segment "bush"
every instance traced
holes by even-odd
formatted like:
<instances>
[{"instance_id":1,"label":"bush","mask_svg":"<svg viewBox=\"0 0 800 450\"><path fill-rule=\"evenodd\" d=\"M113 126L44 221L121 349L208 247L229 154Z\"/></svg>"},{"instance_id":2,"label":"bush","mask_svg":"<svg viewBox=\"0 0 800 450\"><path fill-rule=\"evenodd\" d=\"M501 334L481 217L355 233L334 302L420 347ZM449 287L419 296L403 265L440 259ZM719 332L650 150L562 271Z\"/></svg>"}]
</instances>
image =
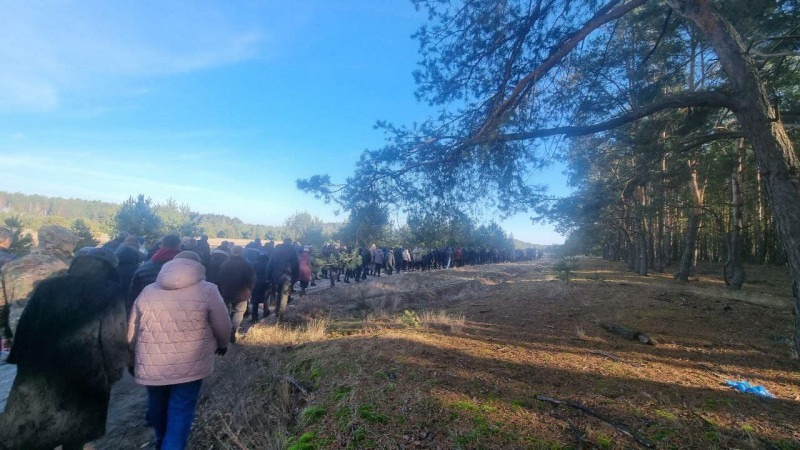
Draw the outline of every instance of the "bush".
<instances>
[{"instance_id":1,"label":"bush","mask_svg":"<svg viewBox=\"0 0 800 450\"><path fill-rule=\"evenodd\" d=\"M121 207L114 219L115 228L117 233L124 231L134 235L144 237L148 243L152 243L162 236L162 221L156 214L151 204L152 202L150 198L146 198L141 194L135 199L131 196Z\"/></svg>"},{"instance_id":2,"label":"bush","mask_svg":"<svg viewBox=\"0 0 800 450\"><path fill-rule=\"evenodd\" d=\"M95 239L89 226L81 219L76 219L71 228L77 237L78 241L75 247L76 251L84 247L95 247L98 245L99 241Z\"/></svg>"},{"instance_id":3,"label":"bush","mask_svg":"<svg viewBox=\"0 0 800 450\"><path fill-rule=\"evenodd\" d=\"M563 257L558 261L554 264L553 269L554 274L557 279L562 280L568 282L574 277L574 273L578 268L578 261L576 257Z\"/></svg>"},{"instance_id":4,"label":"bush","mask_svg":"<svg viewBox=\"0 0 800 450\"><path fill-rule=\"evenodd\" d=\"M5 219L4 223L8 227L12 234L12 239L8 251L12 254L19 256L23 256L28 254L33 244L33 238L30 233L22 234L22 231L24 227L22 220L18 217L12 217Z\"/></svg>"}]
</instances>

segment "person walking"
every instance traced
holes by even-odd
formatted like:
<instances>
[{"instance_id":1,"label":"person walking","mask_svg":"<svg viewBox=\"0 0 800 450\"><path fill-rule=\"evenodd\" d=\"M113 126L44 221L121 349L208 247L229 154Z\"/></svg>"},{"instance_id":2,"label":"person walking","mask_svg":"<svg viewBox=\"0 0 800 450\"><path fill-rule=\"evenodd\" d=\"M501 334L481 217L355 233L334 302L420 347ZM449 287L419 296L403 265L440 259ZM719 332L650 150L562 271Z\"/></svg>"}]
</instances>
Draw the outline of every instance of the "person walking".
<instances>
[{"instance_id":1,"label":"person walking","mask_svg":"<svg viewBox=\"0 0 800 450\"><path fill-rule=\"evenodd\" d=\"M162 238L159 248L149 260L139 266L134 273L128 292L126 306L127 310L130 311L132 304L146 286L156 281L158 275L161 269L165 264L173 259L175 255L179 253L180 239L177 235L167 235Z\"/></svg>"},{"instance_id":2,"label":"person walking","mask_svg":"<svg viewBox=\"0 0 800 450\"><path fill-rule=\"evenodd\" d=\"M301 297L305 295L306 288L307 288L311 279L312 274L311 267L311 259L310 246L305 246L299 258L299 280L301 289L300 294Z\"/></svg>"},{"instance_id":3,"label":"person walking","mask_svg":"<svg viewBox=\"0 0 800 450\"><path fill-rule=\"evenodd\" d=\"M256 275L253 266L243 256L243 247L235 246L229 259L220 268L218 284L223 299L228 309L231 320L230 343L236 343L236 334L243 319L256 281Z\"/></svg>"},{"instance_id":4,"label":"person walking","mask_svg":"<svg viewBox=\"0 0 800 450\"><path fill-rule=\"evenodd\" d=\"M253 266L256 276L256 281L252 292L251 301L251 322L256 323L259 319L259 304L263 303L263 318L270 316L268 293L269 283L266 277L266 269L269 257L266 252L261 251Z\"/></svg>"},{"instance_id":5,"label":"person walking","mask_svg":"<svg viewBox=\"0 0 800 450\"><path fill-rule=\"evenodd\" d=\"M203 234L198 242L197 240L197 251L201 258L202 263L207 267L209 263L211 253L210 246L208 242L208 236Z\"/></svg>"},{"instance_id":6,"label":"person walking","mask_svg":"<svg viewBox=\"0 0 800 450\"><path fill-rule=\"evenodd\" d=\"M385 270L388 275L392 275L393 271L394 271L395 265L394 251L391 248L384 250L384 262Z\"/></svg>"},{"instance_id":7,"label":"person walking","mask_svg":"<svg viewBox=\"0 0 800 450\"><path fill-rule=\"evenodd\" d=\"M222 356L227 352L230 324L225 304L215 284L205 281L205 270L198 255L193 252L181 252L163 266L155 282L144 289L134 303L128 324L127 342L133 355L133 365L129 368L138 384L147 386L147 415L154 429L157 450L185 449L188 439L202 382L214 369L214 354Z\"/></svg>"},{"instance_id":8,"label":"person walking","mask_svg":"<svg viewBox=\"0 0 800 450\"><path fill-rule=\"evenodd\" d=\"M371 255L374 268L373 271L373 275L379 277L381 276L381 271L383 267L384 263L384 252L382 248L376 246L372 250Z\"/></svg>"},{"instance_id":9,"label":"person walking","mask_svg":"<svg viewBox=\"0 0 800 450\"><path fill-rule=\"evenodd\" d=\"M206 280L213 283L218 284L219 280L218 279L221 266L227 261L230 256L230 252L228 248L228 241L223 241L220 245L211 252L206 272Z\"/></svg>"},{"instance_id":10,"label":"person walking","mask_svg":"<svg viewBox=\"0 0 800 450\"><path fill-rule=\"evenodd\" d=\"M64 450L82 449L86 443L104 435L112 385L122 377L128 355L125 337L126 321L124 293L120 290L114 253L110 248L85 247L77 252L66 275L44 279L37 285L20 319L14 344L8 358L8 363L17 365L17 372L4 412L0 417L0 449L52 449L61 445Z\"/></svg>"},{"instance_id":11,"label":"person walking","mask_svg":"<svg viewBox=\"0 0 800 450\"><path fill-rule=\"evenodd\" d=\"M135 272L142 262L141 255L139 251L139 241L137 236L133 235L128 235L121 245L116 249L115 254L119 262L117 269L119 275L120 285L122 292L127 293L129 289Z\"/></svg>"},{"instance_id":12,"label":"person walking","mask_svg":"<svg viewBox=\"0 0 800 450\"><path fill-rule=\"evenodd\" d=\"M369 249L362 247L359 251L361 257L362 269L362 274L361 279L366 280L369 272L371 260L371 253Z\"/></svg>"},{"instance_id":13,"label":"person walking","mask_svg":"<svg viewBox=\"0 0 800 450\"><path fill-rule=\"evenodd\" d=\"M407 247L402 250L403 271L407 272L410 270L411 259L411 255Z\"/></svg>"},{"instance_id":14,"label":"person walking","mask_svg":"<svg viewBox=\"0 0 800 450\"><path fill-rule=\"evenodd\" d=\"M297 255L290 238L285 238L282 244L275 246L267 266L267 280L271 283L276 303L276 313L281 320L288 306L289 297L293 285L299 277L299 263Z\"/></svg>"}]
</instances>

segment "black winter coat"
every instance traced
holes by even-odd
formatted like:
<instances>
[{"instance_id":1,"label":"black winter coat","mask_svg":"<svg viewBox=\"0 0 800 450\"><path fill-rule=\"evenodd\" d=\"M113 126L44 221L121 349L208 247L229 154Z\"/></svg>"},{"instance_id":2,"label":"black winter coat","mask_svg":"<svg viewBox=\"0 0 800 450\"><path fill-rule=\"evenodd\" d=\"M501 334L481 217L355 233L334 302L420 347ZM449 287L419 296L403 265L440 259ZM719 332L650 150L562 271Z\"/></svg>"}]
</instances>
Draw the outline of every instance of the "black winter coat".
<instances>
[{"instance_id":1,"label":"black winter coat","mask_svg":"<svg viewBox=\"0 0 800 450\"><path fill-rule=\"evenodd\" d=\"M206 266L209 264L211 252L210 247L207 241L201 240L197 242L197 251L201 258L203 264Z\"/></svg>"},{"instance_id":2,"label":"black winter coat","mask_svg":"<svg viewBox=\"0 0 800 450\"><path fill-rule=\"evenodd\" d=\"M125 293L129 291L134 274L141 263L141 253L133 248L126 246L121 246L116 252L116 256L118 260L117 272L119 273L121 291Z\"/></svg>"},{"instance_id":3,"label":"black winter coat","mask_svg":"<svg viewBox=\"0 0 800 450\"><path fill-rule=\"evenodd\" d=\"M280 244L275 247L268 262L266 272L266 278L269 283L281 284L285 282L289 282L293 283L297 281L299 277L299 261L293 245Z\"/></svg>"},{"instance_id":4,"label":"black winter coat","mask_svg":"<svg viewBox=\"0 0 800 450\"><path fill-rule=\"evenodd\" d=\"M221 266L227 261L230 256L229 254L223 251L219 251L215 250L211 254L208 266L206 272L206 280L215 284L219 284L219 274Z\"/></svg>"},{"instance_id":5,"label":"black winter coat","mask_svg":"<svg viewBox=\"0 0 800 450\"><path fill-rule=\"evenodd\" d=\"M361 248L359 251L361 255L362 261L362 265L365 266L371 263L372 260L370 251L369 250L365 248Z\"/></svg>"},{"instance_id":6,"label":"black winter coat","mask_svg":"<svg viewBox=\"0 0 800 450\"><path fill-rule=\"evenodd\" d=\"M146 286L155 282L162 267L168 261L158 262L152 260L148 260L139 266L134 273L127 296L126 306L126 310L130 311L136 299Z\"/></svg>"},{"instance_id":7,"label":"black winter coat","mask_svg":"<svg viewBox=\"0 0 800 450\"><path fill-rule=\"evenodd\" d=\"M83 444L104 435L111 385L121 377L127 360L126 313L115 270L105 263L105 276L99 277L71 275L43 280L35 289L20 319L8 362L17 365L18 370L4 413L0 417L0 449L51 449L63 444Z\"/></svg>"},{"instance_id":8,"label":"black winter coat","mask_svg":"<svg viewBox=\"0 0 800 450\"><path fill-rule=\"evenodd\" d=\"M252 265L241 256L232 256L221 266L218 279L220 291L224 300L233 303L250 299L253 287L256 280L256 275Z\"/></svg>"}]
</instances>

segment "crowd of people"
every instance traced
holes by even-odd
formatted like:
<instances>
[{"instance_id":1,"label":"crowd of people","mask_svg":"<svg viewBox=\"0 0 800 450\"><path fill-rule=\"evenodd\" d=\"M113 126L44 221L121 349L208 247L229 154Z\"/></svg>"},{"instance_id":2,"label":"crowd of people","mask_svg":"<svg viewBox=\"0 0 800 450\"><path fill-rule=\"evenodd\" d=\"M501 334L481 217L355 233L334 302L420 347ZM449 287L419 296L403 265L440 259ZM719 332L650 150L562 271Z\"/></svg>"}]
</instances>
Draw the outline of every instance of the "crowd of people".
<instances>
[{"instance_id":1,"label":"crowd of people","mask_svg":"<svg viewBox=\"0 0 800 450\"><path fill-rule=\"evenodd\" d=\"M356 282L367 279L367 276L391 275L395 273L455 268L470 265L500 263L540 259L543 253L537 249L514 250L490 248L486 246L471 248L449 247L437 249L427 249L417 246L412 249L399 247L391 248L381 248L373 244L368 248L361 247L351 251L348 247L337 243L331 243L321 247L321 260L317 265L318 272L314 272L315 278L329 278L332 286L341 281L341 275L344 274L344 283Z\"/></svg>"},{"instance_id":2,"label":"crowd of people","mask_svg":"<svg viewBox=\"0 0 800 450\"><path fill-rule=\"evenodd\" d=\"M22 305L18 319L2 323L14 341L8 360L19 369L0 423L0 448L78 448L104 434L111 385L120 378L125 367L148 392L146 420L154 428L157 449L186 448L202 381L214 368L214 355L225 355L230 344L235 344L240 327L248 313L253 323L274 313L282 320L298 284L300 297L319 279L345 283L410 271L420 271L541 258L538 250L512 251L485 247L436 249L363 247L350 250L334 242L317 250L286 238L281 243L253 241L242 247L225 240L212 251L206 235L198 239L167 235L146 249L142 238L124 233L99 248L85 247L69 258L77 240L68 229L49 227L39 232L40 247L30 255L11 262L1 269L6 304ZM18 274L31 271L32 262L47 262L49 276L40 270L41 278L27 280ZM31 281L18 288L12 281Z\"/></svg>"}]
</instances>

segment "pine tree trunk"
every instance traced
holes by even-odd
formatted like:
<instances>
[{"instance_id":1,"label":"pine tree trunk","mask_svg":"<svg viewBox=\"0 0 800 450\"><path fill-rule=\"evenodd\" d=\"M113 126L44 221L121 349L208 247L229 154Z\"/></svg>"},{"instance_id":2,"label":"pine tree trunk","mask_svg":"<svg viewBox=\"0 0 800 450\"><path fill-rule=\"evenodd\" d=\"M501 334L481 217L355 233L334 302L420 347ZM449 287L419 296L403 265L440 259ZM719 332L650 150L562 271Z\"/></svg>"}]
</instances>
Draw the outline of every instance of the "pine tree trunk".
<instances>
[{"instance_id":1,"label":"pine tree trunk","mask_svg":"<svg viewBox=\"0 0 800 450\"><path fill-rule=\"evenodd\" d=\"M692 271L695 254L698 230L700 225L701 215L699 214L692 214L689 219L684 241L684 247L678 272L675 275L675 279L681 281L687 281Z\"/></svg>"},{"instance_id":2,"label":"pine tree trunk","mask_svg":"<svg viewBox=\"0 0 800 450\"><path fill-rule=\"evenodd\" d=\"M647 226L644 217L640 221L640 226L637 243L638 251L638 274L645 277L648 273L648 259Z\"/></svg>"},{"instance_id":3,"label":"pine tree trunk","mask_svg":"<svg viewBox=\"0 0 800 450\"><path fill-rule=\"evenodd\" d=\"M691 173L690 182L690 191L692 195L694 203L689 212L689 222L687 226L684 242L684 247L678 272L674 276L675 279L681 281L687 281L692 272L697 273L696 265L698 258L698 236L702 218L704 193L698 181L696 166L693 161L689 161L689 165Z\"/></svg>"},{"instance_id":4,"label":"pine tree trunk","mask_svg":"<svg viewBox=\"0 0 800 450\"><path fill-rule=\"evenodd\" d=\"M742 288L745 278L745 270L742 262L741 249L742 199L740 189L739 168L742 164L738 164L731 177L732 195L732 205L731 210L732 220L730 236L730 243L728 251L728 259L725 265L725 281L729 288L737 290ZM730 277L726 276L729 269L730 271Z\"/></svg>"},{"instance_id":5,"label":"pine tree trunk","mask_svg":"<svg viewBox=\"0 0 800 450\"><path fill-rule=\"evenodd\" d=\"M707 34L733 89L736 103L733 111L747 138L752 145L761 171L766 177L767 198L770 202L778 235L788 262L793 280L795 328L794 342L795 356L800 355L800 201L800 161L768 97L756 65L738 33L729 22L716 11L708 0L666 0L680 14L695 22Z\"/></svg>"},{"instance_id":6,"label":"pine tree trunk","mask_svg":"<svg viewBox=\"0 0 800 450\"><path fill-rule=\"evenodd\" d=\"M764 190L762 186L762 180L760 171L756 171L757 177L756 181L757 185L757 201L758 215L756 243L756 262L759 264L765 264L767 251L766 240L767 221L766 212L764 205Z\"/></svg>"}]
</instances>

